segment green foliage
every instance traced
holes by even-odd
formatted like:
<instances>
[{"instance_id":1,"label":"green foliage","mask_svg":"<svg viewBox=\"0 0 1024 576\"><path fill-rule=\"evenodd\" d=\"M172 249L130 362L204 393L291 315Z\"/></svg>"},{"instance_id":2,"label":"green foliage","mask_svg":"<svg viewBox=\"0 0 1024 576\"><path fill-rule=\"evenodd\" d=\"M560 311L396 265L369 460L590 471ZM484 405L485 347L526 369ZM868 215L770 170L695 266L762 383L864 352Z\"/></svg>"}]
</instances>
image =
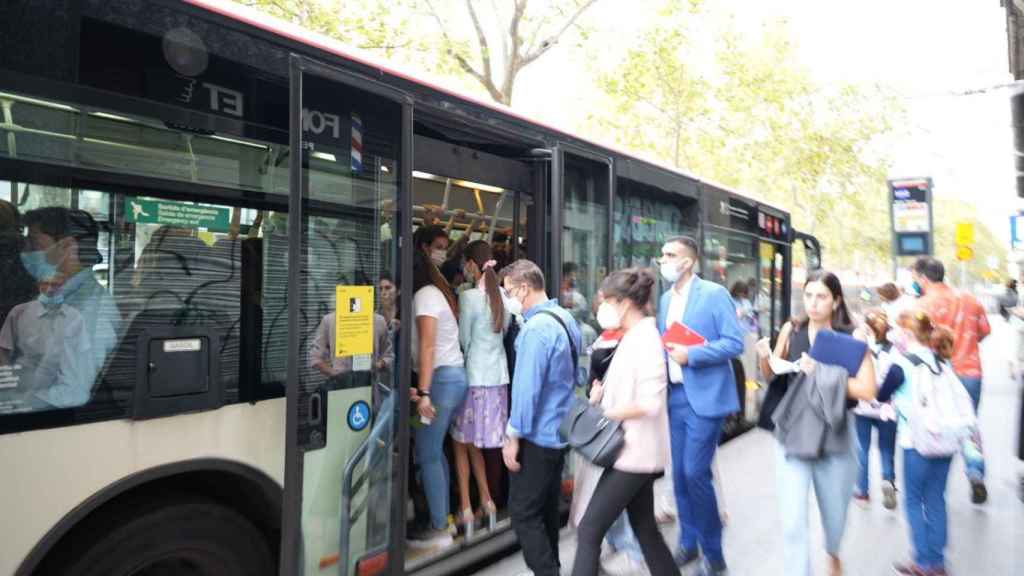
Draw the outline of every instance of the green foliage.
<instances>
[{"instance_id":1,"label":"green foliage","mask_svg":"<svg viewBox=\"0 0 1024 576\"><path fill-rule=\"evenodd\" d=\"M667 1L660 17L638 37L620 64L601 76L600 86L611 101L610 113L596 115L604 133L622 145L647 152L663 162L744 191L792 211L796 227L818 235L825 248L829 267L844 268L885 261L890 249L885 184L889 161L875 152L879 140L892 132L902 116L897 101L879 87L849 84L837 86L819 86L797 59L786 24L766 21L757 34L738 34L734 22L706 9L700 1Z\"/></svg>"}]
</instances>

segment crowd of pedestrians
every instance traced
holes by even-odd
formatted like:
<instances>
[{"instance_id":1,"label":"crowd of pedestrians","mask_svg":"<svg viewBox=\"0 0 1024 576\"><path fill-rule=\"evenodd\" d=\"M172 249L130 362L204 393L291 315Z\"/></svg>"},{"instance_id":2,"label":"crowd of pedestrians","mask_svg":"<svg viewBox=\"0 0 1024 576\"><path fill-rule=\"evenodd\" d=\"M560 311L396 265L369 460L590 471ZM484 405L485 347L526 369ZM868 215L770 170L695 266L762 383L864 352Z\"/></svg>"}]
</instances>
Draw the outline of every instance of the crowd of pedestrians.
<instances>
[{"instance_id":1,"label":"crowd of pedestrians","mask_svg":"<svg viewBox=\"0 0 1024 576\"><path fill-rule=\"evenodd\" d=\"M556 298L550 298L542 269L525 259L498 266L484 240L452 246L444 228L424 225L415 234L413 366L417 422L413 437L415 461L429 513L425 527L410 534L411 547L442 547L453 544L450 455L454 455L458 498L457 521L470 539L480 522L494 529L498 510L484 451L499 450L508 475L508 514L530 570L537 576L556 576L564 570L559 556L560 504L569 452L574 449L576 484L570 522L577 530L578 545L571 571L575 576L609 573L607 551L627 553L633 573L676 574L693 563L701 576L728 574L714 461L725 418L740 409L733 361L742 354L751 328L749 294L741 285L730 290L697 275L700 246L690 237L673 237L664 243L657 271L635 267L607 274L588 307L569 268ZM876 289L883 305L868 310L859 324L850 313L839 277L826 271L811 271L802 290L804 314L785 323L775 341L757 341L758 372L769 384L758 424L776 437L775 471L785 575L813 575L809 514L812 488L821 518L830 576L844 574L841 550L849 505L871 506L870 446L875 442L881 455L880 490L884 509L896 510L901 491L913 546L907 562L893 565L894 573L913 576L946 575L946 485L952 459L963 456L975 505L986 502L985 463L976 416L983 384L978 344L992 331L980 301L945 284L943 263L927 256L914 263L914 284L904 291L892 282ZM656 502L660 484L671 484L678 513L679 540L670 548L657 526L666 514ZM1003 315L1024 322L1019 301L1004 300ZM457 258L461 286L443 272ZM896 476L897 453L902 456L902 480ZM668 289L657 295L658 275ZM380 317L381 331L394 319ZM471 485L480 507L474 511Z\"/></svg>"}]
</instances>

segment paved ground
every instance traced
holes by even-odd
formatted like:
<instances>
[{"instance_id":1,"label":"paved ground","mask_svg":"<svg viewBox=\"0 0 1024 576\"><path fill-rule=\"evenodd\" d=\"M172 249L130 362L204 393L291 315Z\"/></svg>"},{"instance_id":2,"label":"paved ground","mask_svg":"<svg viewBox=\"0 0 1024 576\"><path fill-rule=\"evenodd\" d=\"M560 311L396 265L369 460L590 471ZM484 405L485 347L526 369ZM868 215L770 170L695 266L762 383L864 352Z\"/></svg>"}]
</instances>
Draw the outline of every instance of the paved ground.
<instances>
[{"instance_id":1,"label":"paved ground","mask_svg":"<svg viewBox=\"0 0 1024 576\"><path fill-rule=\"evenodd\" d=\"M1017 422L1020 400L1019 386L1010 380L1007 359L1010 347L1016 345L1008 328L1000 318L993 318L994 333L983 345L986 378L981 410L982 429L986 446L990 500L985 506L971 505L961 461L955 461L949 484L950 544L948 552L951 573L957 576L1024 575L1024 505L1016 496L1017 476L1024 468L1015 458ZM731 442L719 452L719 466L724 483L723 490L730 521L724 536L726 554L733 576L782 575L778 510L775 494L774 455L773 438L757 430ZM877 576L891 574L891 562L908 558L909 547L906 523L901 508L891 512L883 509L875 475L872 488L874 502L870 510L852 506L842 554L849 576ZM530 574L518 552L476 573L487 576L516 576ZM575 537L567 530L562 537L561 556L564 565L570 568L575 548ZM822 536L816 510L812 505L813 538L816 549L821 550ZM816 573L825 574L825 558L820 551ZM674 545L676 530L674 526L666 530L666 540ZM874 469L878 470L876 452Z\"/></svg>"}]
</instances>

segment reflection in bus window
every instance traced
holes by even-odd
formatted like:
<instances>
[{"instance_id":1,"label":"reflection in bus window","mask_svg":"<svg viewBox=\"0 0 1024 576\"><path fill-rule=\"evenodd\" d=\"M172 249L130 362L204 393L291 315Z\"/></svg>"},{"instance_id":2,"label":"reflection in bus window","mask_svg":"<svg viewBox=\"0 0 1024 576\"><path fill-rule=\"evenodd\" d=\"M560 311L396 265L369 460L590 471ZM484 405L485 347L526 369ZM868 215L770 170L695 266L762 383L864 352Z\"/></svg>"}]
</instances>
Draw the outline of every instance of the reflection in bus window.
<instances>
[{"instance_id":1,"label":"reflection in bus window","mask_svg":"<svg viewBox=\"0 0 1024 576\"><path fill-rule=\"evenodd\" d=\"M79 406L88 402L97 375L116 344L121 318L116 304L96 278L92 268L103 259L98 246L99 229L92 215L85 211L58 206L48 206L30 210L20 221L26 232L19 258L25 270L36 282L39 290L36 298L13 307L0 328L0 359L10 370L4 403L5 411L30 411Z\"/></svg>"},{"instance_id":2,"label":"reflection in bus window","mask_svg":"<svg viewBox=\"0 0 1024 576\"><path fill-rule=\"evenodd\" d=\"M736 302L741 323L757 336L760 326L758 317L759 313L757 285L758 263L754 256L754 248L756 241L751 237L743 235L712 230L708 230L705 235L704 244L704 278L720 284L728 289Z\"/></svg>"}]
</instances>

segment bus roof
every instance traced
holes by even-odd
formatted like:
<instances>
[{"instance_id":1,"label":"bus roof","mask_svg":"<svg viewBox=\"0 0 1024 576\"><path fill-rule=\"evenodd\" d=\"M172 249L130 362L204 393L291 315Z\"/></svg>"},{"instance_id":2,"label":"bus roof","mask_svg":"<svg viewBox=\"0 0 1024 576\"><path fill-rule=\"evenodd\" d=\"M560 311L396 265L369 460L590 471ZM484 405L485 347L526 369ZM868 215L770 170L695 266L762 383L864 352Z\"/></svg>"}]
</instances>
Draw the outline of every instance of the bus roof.
<instances>
[{"instance_id":1,"label":"bus roof","mask_svg":"<svg viewBox=\"0 0 1024 576\"><path fill-rule=\"evenodd\" d=\"M327 52L377 70L381 73L405 80L477 106L483 107L518 120L541 127L613 152L619 155L647 163L657 168L686 177L787 213L748 194L674 167L668 166L656 160L639 157L637 153L575 134L571 131L545 122L535 120L502 104L480 98L473 95L456 92L443 86L439 81L424 79L423 73L404 70L392 63L382 60L327 36L266 14L250 7L240 5L228 0L184 0L189 4L304 45Z\"/></svg>"}]
</instances>

